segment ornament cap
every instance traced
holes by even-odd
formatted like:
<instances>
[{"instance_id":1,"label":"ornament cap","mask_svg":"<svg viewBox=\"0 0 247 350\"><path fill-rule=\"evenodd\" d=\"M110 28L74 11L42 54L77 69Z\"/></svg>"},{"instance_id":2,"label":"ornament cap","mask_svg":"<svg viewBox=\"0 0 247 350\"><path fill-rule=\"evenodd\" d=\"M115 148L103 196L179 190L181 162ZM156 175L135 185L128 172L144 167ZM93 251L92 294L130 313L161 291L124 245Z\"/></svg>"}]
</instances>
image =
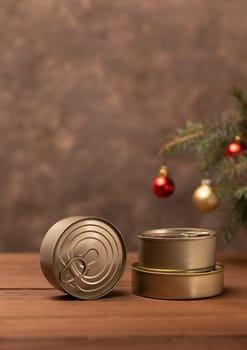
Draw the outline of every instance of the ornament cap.
<instances>
[{"instance_id":1,"label":"ornament cap","mask_svg":"<svg viewBox=\"0 0 247 350\"><path fill-rule=\"evenodd\" d=\"M240 135L236 135L234 139L235 142L239 143L243 140L242 139Z\"/></svg>"},{"instance_id":2,"label":"ornament cap","mask_svg":"<svg viewBox=\"0 0 247 350\"><path fill-rule=\"evenodd\" d=\"M167 176L168 174L168 170L166 166L164 165L163 164L160 168L159 172L159 176Z\"/></svg>"},{"instance_id":3,"label":"ornament cap","mask_svg":"<svg viewBox=\"0 0 247 350\"><path fill-rule=\"evenodd\" d=\"M211 184L211 180L207 178L206 179L202 179L201 184L202 185L210 186Z\"/></svg>"}]
</instances>

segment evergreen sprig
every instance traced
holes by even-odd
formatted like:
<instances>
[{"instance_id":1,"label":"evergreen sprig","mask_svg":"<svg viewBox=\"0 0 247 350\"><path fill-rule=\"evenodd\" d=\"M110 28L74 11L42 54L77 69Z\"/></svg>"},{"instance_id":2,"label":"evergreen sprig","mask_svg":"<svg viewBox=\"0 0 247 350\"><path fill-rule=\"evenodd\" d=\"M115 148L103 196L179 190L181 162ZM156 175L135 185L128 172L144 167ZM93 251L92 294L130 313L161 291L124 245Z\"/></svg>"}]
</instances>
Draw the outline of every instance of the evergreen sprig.
<instances>
[{"instance_id":1,"label":"evergreen sprig","mask_svg":"<svg viewBox=\"0 0 247 350\"><path fill-rule=\"evenodd\" d=\"M228 144L238 135L247 142L247 93L238 88L234 88L229 92L233 105L233 111L229 114L218 117L212 125L212 122L206 124L188 121L183 129L176 130L175 135L161 146L161 153L166 156L174 154L178 152L184 152L190 150L194 150L198 155L199 169L204 173L210 173L215 185L214 189L219 199L226 204L224 211L225 215L222 225L224 235L227 240L231 240L239 227L247 227L247 151L235 156L229 157L225 157L225 150Z\"/></svg>"},{"instance_id":2,"label":"evergreen sprig","mask_svg":"<svg viewBox=\"0 0 247 350\"><path fill-rule=\"evenodd\" d=\"M177 129L176 134L171 140L165 143L161 149L161 152L168 155L172 154L178 151L186 151L196 146L197 142L198 142L203 138L205 133L204 126L200 123L193 123L189 121L188 121L185 128L183 129Z\"/></svg>"},{"instance_id":3,"label":"evergreen sprig","mask_svg":"<svg viewBox=\"0 0 247 350\"><path fill-rule=\"evenodd\" d=\"M247 175L246 171L247 167L247 152L243 152L243 153L237 156L230 157L224 158L222 160L218 165L215 170L217 175L215 180L218 182L229 180L232 184L233 181L238 183L243 178L245 179L247 184Z\"/></svg>"}]
</instances>

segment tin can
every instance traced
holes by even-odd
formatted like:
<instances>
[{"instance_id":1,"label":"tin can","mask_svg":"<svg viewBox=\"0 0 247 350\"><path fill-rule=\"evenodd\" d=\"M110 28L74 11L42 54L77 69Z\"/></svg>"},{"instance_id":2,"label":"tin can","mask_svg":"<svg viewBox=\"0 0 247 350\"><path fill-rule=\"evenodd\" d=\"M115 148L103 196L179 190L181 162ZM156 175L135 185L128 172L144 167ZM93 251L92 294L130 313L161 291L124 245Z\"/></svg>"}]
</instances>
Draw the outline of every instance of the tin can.
<instances>
[{"instance_id":1,"label":"tin can","mask_svg":"<svg viewBox=\"0 0 247 350\"><path fill-rule=\"evenodd\" d=\"M141 266L137 263L132 265L132 290L135 294L146 297L161 299L197 299L210 297L218 295L223 292L224 276L223 272L224 270L223 266L219 263L216 264L215 268L210 271L206 272L191 273L187 272L168 272L164 270L158 270L147 269Z\"/></svg>"},{"instance_id":2,"label":"tin can","mask_svg":"<svg viewBox=\"0 0 247 350\"><path fill-rule=\"evenodd\" d=\"M146 231L138 235L138 248L139 264L145 268L158 269L164 269L176 272L181 271L207 271L212 270L215 265L216 257L216 235L214 231L200 229L198 228L165 228L147 231Z\"/></svg>"},{"instance_id":3,"label":"tin can","mask_svg":"<svg viewBox=\"0 0 247 350\"><path fill-rule=\"evenodd\" d=\"M79 299L95 299L103 296L110 292L120 279L124 271L126 260L126 248L124 239L118 229L105 219L94 217L83 217L77 216L62 219L52 226L46 234L42 242L40 250L40 260L41 268L45 276L50 283L57 288Z\"/></svg>"}]
</instances>

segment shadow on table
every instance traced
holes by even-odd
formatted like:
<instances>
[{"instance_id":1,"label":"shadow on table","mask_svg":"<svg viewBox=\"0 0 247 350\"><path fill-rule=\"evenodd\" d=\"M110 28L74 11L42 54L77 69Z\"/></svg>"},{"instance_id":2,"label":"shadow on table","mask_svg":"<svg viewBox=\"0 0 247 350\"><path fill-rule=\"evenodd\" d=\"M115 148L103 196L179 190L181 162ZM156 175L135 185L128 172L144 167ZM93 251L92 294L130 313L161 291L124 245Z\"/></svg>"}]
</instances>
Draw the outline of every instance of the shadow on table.
<instances>
[{"instance_id":1,"label":"shadow on table","mask_svg":"<svg viewBox=\"0 0 247 350\"><path fill-rule=\"evenodd\" d=\"M126 292L127 291L115 290L117 291L112 291L103 297L98 299L100 299L103 300L105 299L108 300L112 298L117 298L129 296L130 293ZM79 299L77 299L72 296L66 294L62 295L52 296L51 299L56 300L67 300L78 301L82 301ZM97 300L97 299L93 299L93 300ZM83 301L88 301L86 300L85 300Z\"/></svg>"},{"instance_id":2,"label":"shadow on table","mask_svg":"<svg viewBox=\"0 0 247 350\"><path fill-rule=\"evenodd\" d=\"M244 294L246 294L246 290L245 288L225 287L223 293L217 297L223 297L221 298L230 297L234 297L234 298L242 296Z\"/></svg>"},{"instance_id":3,"label":"shadow on table","mask_svg":"<svg viewBox=\"0 0 247 350\"><path fill-rule=\"evenodd\" d=\"M246 291L244 288L226 287L225 286L223 293L217 296L211 297L205 299L217 298L221 299L222 298L236 298L241 297L244 293L245 295ZM95 300L108 300L118 298L122 298L129 297L131 294L130 290L129 292L125 290L114 290L109 293L103 297L98 299L93 299L90 301ZM61 300L82 301L79 299L77 299L72 296L65 294L61 295L61 294L56 296L52 296L51 299L56 300ZM195 301L201 300L203 299L195 299ZM86 301L88 300L83 300Z\"/></svg>"}]
</instances>

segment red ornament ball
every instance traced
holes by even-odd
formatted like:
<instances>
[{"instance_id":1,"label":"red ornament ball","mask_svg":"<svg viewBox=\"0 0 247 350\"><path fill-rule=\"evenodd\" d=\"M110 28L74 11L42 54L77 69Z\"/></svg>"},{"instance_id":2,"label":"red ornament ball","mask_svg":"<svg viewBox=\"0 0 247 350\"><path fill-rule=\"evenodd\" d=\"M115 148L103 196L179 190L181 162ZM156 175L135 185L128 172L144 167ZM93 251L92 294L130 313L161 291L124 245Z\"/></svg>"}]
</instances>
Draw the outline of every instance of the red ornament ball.
<instances>
[{"instance_id":1,"label":"red ornament ball","mask_svg":"<svg viewBox=\"0 0 247 350\"><path fill-rule=\"evenodd\" d=\"M165 176L157 176L153 181L152 187L153 191L154 194L159 197L166 197L170 196L173 192L175 188L175 186L173 182L169 177Z\"/></svg>"},{"instance_id":2,"label":"red ornament ball","mask_svg":"<svg viewBox=\"0 0 247 350\"><path fill-rule=\"evenodd\" d=\"M229 157L235 155L237 155L243 152L246 148L244 144L243 143L234 141L235 142L230 143L227 147L225 153L226 156Z\"/></svg>"}]
</instances>

